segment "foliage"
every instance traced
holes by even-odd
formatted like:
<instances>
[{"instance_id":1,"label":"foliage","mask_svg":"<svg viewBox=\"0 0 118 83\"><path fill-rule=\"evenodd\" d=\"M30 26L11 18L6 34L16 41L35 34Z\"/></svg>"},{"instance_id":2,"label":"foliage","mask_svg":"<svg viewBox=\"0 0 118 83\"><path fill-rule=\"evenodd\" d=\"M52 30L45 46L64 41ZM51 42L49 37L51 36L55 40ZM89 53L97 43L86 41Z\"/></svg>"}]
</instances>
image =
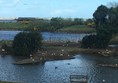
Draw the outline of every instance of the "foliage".
<instances>
[{"instance_id":1,"label":"foliage","mask_svg":"<svg viewBox=\"0 0 118 83\"><path fill-rule=\"evenodd\" d=\"M89 18L90 19L85 19L87 20L83 23L89 27L94 28L95 27L95 23L94 20Z\"/></svg>"},{"instance_id":2,"label":"foliage","mask_svg":"<svg viewBox=\"0 0 118 83\"><path fill-rule=\"evenodd\" d=\"M118 6L109 8L105 7L107 6L101 5L101 7L100 5L94 13L93 16L94 16L94 20L96 24L96 30L97 34L96 35L92 35L84 37L82 41L82 46L86 48L106 48L108 46L109 42L114 34L118 33Z\"/></svg>"},{"instance_id":3,"label":"foliage","mask_svg":"<svg viewBox=\"0 0 118 83\"><path fill-rule=\"evenodd\" d=\"M74 18L74 20L73 24L76 25L83 25L84 23L84 19L80 18Z\"/></svg>"},{"instance_id":4,"label":"foliage","mask_svg":"<svg viewBox=\"0 0 118 83\"><path fill-rule=\"evenodd\" d=\"M84 19L80 18L76 18L72 19L73 18L67 18L55 17L56 18L52 18L50 21L50 25L53 31L57 31L66 27L69 27L79 25L81 26L82 24L84 27L84 21L85 23ZM71 31L73 29L72 27Z\"/></svg>"},{"instance_id":5,"label":"foliage","mask_svg":"<svg viewBox=\"0 0 118 83\"><path fill-rule=\"evenodd\" d=\"M107 37L106 39L105 35L102 35L102 37L99 35L87 35L89 36L85 36L82 40L82 47L85 48L106 48L109 42L107 41L111 38Z\"/></svg>"},{"instance_id":6,"label":"foliage","mask_svg":"<svg viewBox=\"0 0 118 83\"><path fill-rule=\"evenodd\" d=\"M85 48L95 48L97 37L96 35L87 35L89 36L85 36L82 40L82 47Z\"/></svg>"},{"instance_id":7,"label":"foliage","mask_svg":"<svg viewBox=\"0 0 118 83\"><path fill-rule=\"evenodd\" d=\"M34 18L19 18L15 20L18 22L0 22L0 29L3 30L18 30L33 31L48 31L52 32L57 31L66 27L74 26L79 25L84 25L82 26L86 25L85 21L86 22L83 18L68 18L54 17L50 18L52 19L48 19ZM90 27L94 25L94 22L90 22L90 24L88 21L88 26L90 26Z\"/></svg>"},{"instance_id":8,"label":"foliage","mask_svg":"<svg viewBox=\"0 0 118 83\"><path fill-rule=\"evenodd\" d=\"M97 27L104 23L105 23L107 18L105 17L107 17L108 9L106 6L102 5L101 6L100 5L94 13L93 16L95 20L96 25Z\"/></svg>"},{"instance_id":9,"label":"foliage","mask_svg":"<svg viewBox=\"0 0 118 83\"><path fill-rule=\"evenodd\" d=\"M29 22L28 26L25 28L26 30L31 31L50 31L50 24L48 20L40 19L39 19Z\"/></svg>"},{"instance_id":10,"label":"foliage","mask_svg":"<svg viewBox=\"0 0 118 83\"><path fill-rule=\"evenodd\" d=\"M42 38L40 33L34 32L20 32L20 33L16 35L13 41L13 46L12 44L14 55L18 55L27 56L30 54L35 53L39 48L40 50L42 43L41 45Z\"/></svg>"},{"instance_id":11,"label":"foliage","mask_svg":"<svg viewBox=\"0 0 118 83\"><path fill-rule=\"evenodd\" d=\"M51 18L50 23L50 25L53 31L57 31L57 30L67 26L71 26L73 23L72 19L70 18L66 19L59 17L54 17L56 18Z\"/></svg>"},{"instance_id":12,"label":"foliage","mask_svg":"<svg viewBox=\"0 0 118 83\"><path fill-rule=\"evenodd\" d=\"M63 25L62 22L63 24L63 19L61 18L52 18L50 22L51 26L55 28L56 29L58 29L64 26Z\"/></svg>"}]
</instances>

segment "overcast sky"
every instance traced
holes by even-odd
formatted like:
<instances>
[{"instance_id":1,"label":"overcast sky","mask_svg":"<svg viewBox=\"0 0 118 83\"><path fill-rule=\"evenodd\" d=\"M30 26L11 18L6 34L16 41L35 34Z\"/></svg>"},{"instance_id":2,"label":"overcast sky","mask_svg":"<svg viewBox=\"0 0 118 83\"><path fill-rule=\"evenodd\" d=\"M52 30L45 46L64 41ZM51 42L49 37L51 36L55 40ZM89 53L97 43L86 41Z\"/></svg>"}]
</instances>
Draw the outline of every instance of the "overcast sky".
<instances>
[{"instance_id":1,"label":"overcast sky","mask_svg":"<svg viewBox=\"0 0 118 83\"><path fill-rule=\"evenodd\" d=\"M94 12L97 8L97 7L101 5L101 4L106 5L110 2L118 2L118 0L0 0L0 18L6 18L23 17L32 17L45 18L56 17L75 18L75 17L82 18L92 18L92 16Z\"/></svg>"}]
</instances>

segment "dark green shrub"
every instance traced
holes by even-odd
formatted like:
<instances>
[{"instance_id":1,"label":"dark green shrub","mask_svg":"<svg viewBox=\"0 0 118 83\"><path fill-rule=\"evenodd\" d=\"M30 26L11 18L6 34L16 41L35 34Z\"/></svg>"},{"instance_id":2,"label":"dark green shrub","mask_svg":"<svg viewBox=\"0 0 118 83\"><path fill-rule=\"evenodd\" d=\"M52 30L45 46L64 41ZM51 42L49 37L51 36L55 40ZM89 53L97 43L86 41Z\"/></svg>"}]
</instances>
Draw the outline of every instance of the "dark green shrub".
<instances>
[{"instance_id":1,"label":"dark green shrub","mask_svg":"<svg viewBox=\"0 0 118 83\"><path fill-rule=\"evenodd\" d=\"M36 52L39 48L40 50L42 43L41 45L42 38L41 34L40 34L36 32L21 32L15 36L12 47L13 47L14 56L15 55L28 56L29 55Z\"/></svg>"},{"instance_id":2,"label":"dark green shrub","mask_svg":"<svg viewBox=\"0 0 118 83\"><path fill-rule=\"evenodd\" d=\"M89 36L85 36L82 40L82 47L85 48L106 48L108 46L109 40L110 39L108 35L101 35L103 36L99 35L87 35Z\"/></svg>"},{"instance_id":3,"label":"dark green shrub","mask_svg":"<svg viewBox=\"0 0 118 83\"><path fill-rule=\"evenodd\" d=\"M89 36L85 36L82 40L82 47L85 48L95 48L96 40L97 40L97 36L95 35L87 35Z\"/></svg>"}]
</instances>

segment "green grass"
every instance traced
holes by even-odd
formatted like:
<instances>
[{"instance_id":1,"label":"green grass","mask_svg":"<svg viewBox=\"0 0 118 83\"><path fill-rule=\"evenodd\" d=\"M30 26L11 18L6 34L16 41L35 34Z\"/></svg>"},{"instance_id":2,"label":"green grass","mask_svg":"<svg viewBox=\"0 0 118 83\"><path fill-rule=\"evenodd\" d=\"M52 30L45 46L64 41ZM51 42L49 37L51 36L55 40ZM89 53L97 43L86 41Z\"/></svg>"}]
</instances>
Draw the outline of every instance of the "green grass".
<instances>
[{"instance_id":1,"label":"green grass","mask_svg":"<svg viewBox=\"0 0 118 83\"><path fill-rule=\"evenodd\" d=\"M8 23L2 22L0 22L0 30L31 30L33 29L31 28L35 26L30 23L26 24L18 22L13 23L11 22L6 22ZM70 33L68 32L75 33L91 33L95 32L95 29L93 28L91 28L85 25L73 25L75 26L64 27L58 30L60 32L65 32ZM49 28L48 25L47 27ZM30 27L29 28L29 26L30 26ZM32 26L31 26L31 25L32 25Z\"/></svg>"},{"instance_id":2,"label":"green grass","mask_svg":"<svg viewBox=\"0 0 118 83\"><path fill-rule=\"evenodd\" d=\"M0 30L25 30L28 25L29 24L25 24L16 22L17 23L8 22L4 23L6 22L0 22Z\"/></svg>"},{"instance_id":3,"label":"green grass","mask_svg":"<svg viewBox=\"0 0 118 83\"><path fill-rule=\"evenodd\" d=\"M64 27L58 30L61 32L66 32L79 33L94 33L95 31L95 29L93 28L88 27L85 25L73 25L75 26Z\"/></svg>"}]
</instances>

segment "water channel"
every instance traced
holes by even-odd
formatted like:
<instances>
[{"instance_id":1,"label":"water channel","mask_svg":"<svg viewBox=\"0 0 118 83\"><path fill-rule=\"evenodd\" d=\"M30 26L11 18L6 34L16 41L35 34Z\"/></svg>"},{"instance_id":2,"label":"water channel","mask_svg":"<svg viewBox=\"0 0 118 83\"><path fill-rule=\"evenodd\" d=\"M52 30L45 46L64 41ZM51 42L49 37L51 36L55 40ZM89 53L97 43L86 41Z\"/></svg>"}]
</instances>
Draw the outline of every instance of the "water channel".
<instances>
[{"instance_id":1,"label":"water channel","mask_svg":"<svg viewBox=\"0 0 118 83\"><path fill-rule=\"evenodd\" d=\"M0 80L11 81L21 82L32 83L69 83L69 76L72 75L88 75L89 79L89 83L102 83L103 79L104 81L105 79L106 83L118 83L118 78L117 80L118 74L118 70L117 68L101 67L96 65L96 64L103 63L109 63L113 62L115 63L118 61L114 62L114 57L105 58L107 57L97 56L83 55L77 55L76 54L75 59L65 60L52 61L48 61L44 64L40 64L26 65L16 65L12 64L16 59L10 56L10 55L6 55L8 56L2 57L0 55ZM57 67L56 69L54 68Z\"/></svg>"},{"instance_id":2,"label":"water channel","mask_svg":"<svg viewBox=\"0 0 118 83\"><path fill-rule=\"evenodd\" d=\"M67 41L78 42L78 40L82 40L83 37L89 34L77 34L63 33L57 33L45 32L40 33L42 34L44 42L45 41L61 41L59 42ZM0 40L13 40L15 35L19 33L20 32L22 31L0 31Z\"/></svg>"}]
</instances>

